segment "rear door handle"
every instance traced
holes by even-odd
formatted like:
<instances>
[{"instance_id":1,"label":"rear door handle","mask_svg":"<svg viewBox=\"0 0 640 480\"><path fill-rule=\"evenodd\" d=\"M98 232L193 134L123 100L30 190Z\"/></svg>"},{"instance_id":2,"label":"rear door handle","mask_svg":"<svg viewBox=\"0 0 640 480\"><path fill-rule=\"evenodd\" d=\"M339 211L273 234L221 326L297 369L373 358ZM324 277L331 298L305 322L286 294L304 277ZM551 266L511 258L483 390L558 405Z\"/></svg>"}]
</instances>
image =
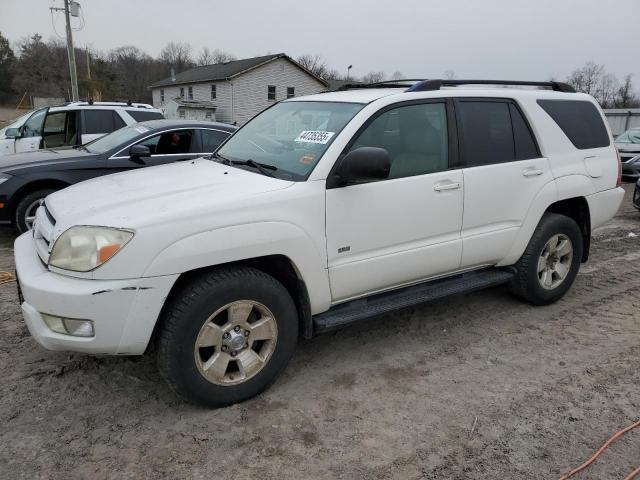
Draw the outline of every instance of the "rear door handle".
<instances>
[{"instance_id":1,"label":"rear door handle","mask_svg":"<svg viewBox=\"0 0 640 480\"><path fill-rule=\"evenodd\" d=\"M434 190L438 192L442 191L458 189L461 187L461 184L457 182L440 182L442 183L437 183L433 186Z\"/></svg>"},{"instance_id":2,"label":"rear door handle","mask_svg":"<svg viewBox=\"0 0 640 480\"><path fill-rule=\"evenodd\" d=\"M543 171L540 169L534 167L532 168L528 168L524 170L523 171L523 176L527 177L538 176L543 174Z\"/></svg>"}]
</instances>

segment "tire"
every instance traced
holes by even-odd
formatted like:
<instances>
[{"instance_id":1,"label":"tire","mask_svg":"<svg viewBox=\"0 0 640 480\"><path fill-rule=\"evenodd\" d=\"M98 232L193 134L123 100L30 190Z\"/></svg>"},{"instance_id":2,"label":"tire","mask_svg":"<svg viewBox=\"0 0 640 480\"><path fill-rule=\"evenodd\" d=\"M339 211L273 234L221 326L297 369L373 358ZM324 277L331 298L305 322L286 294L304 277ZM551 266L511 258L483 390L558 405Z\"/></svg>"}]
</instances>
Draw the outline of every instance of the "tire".
<instances>
[{"instance_id":1,"label":"tire","mask_svg":"<svg viewBox=\"0 0 640 480\"><path fill-rule=\"evenodd\" d=\"M515 265L516 275L510 286L513 293L535 305L545 305L550 304L562 298L572 285L579 271L583 250L583 239L580 229L574 220L566 216L553 213L546 213L538 225L523 255ZM566 253L566 245L563 240L570 241L571 255L569 259ZM552 255L553 244L556 240L556 251ZM569 268L562 279L560 274Z\"/></svg>"},{"instance_id":2,"label":"tire","mask_svg":"<svg viewBox=\"0 0 640 480\"><path fill-rule=\"evenodd\" d=\"M57 190L53 189L41 189L31 192L25 196L18 202L15 213L15 225L19 232L23 233L29 230L31 227L30 223L28 219L31 215L31 213L35 213L34 207L37 208L38 202Z\"/></svg>"},{"instance_id":3,"label":"tire","mask_svg":"<svg viewBox=\"0 0 640 480\"><path fill-rule=\"evenodd\" d=\"M157 362L160 373L175 393L189 402L214 407L221 407L246 400L260 393L273 383L292 357L298 340L298 316L294 302L285 287L273 277L253 268L239 267L206 272L193 279L174 295L164 310L157 339Z\"/></svg>"}]
</instances>

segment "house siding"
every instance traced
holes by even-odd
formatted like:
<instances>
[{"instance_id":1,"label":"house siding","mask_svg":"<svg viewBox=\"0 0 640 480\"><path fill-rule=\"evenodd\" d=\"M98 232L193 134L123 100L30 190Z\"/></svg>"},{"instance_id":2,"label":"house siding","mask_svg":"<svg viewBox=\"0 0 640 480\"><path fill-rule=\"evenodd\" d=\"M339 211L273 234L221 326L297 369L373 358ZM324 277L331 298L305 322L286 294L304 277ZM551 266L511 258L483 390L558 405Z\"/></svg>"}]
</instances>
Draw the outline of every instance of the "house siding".
<instances>
[{"instance_id":1,"label":"house siding","mask_svg":"<svg viewBox=\"0 0 640 480\"><path fill-rule=\"evenodd\" d=\"M193 100L202 101L211 101L216 105L215 120L221 122L243 124L258 113L277 101L286 99L287 87L295 87L295 96L314 94L326 90L325 85L286 59L280 58L237 76L229 81L224 81L188 84L173 86L157 87L152 89L152 97L154 107L161 109L167 118L177 118L178 114L172 106L170 100L179 97L180 87L184 88L185 99L188 99L188 86L193 87ZM276 101L267 100L267 88L270 84L276 86ZM216 84L216 99L211 100L211 83ZM164 90L164 104L160 100L160 90Z\"/></svg>"}]
</instances>

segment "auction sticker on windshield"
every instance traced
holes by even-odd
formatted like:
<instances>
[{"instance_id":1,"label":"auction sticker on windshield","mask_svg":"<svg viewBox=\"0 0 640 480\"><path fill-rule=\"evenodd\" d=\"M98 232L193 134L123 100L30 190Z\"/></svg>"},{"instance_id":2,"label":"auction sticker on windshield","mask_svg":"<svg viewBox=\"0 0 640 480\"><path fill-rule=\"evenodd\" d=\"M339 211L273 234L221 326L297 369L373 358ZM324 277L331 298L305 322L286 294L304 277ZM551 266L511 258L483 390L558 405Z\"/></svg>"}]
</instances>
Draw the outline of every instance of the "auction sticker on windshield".
<instances>
[{"instance_id":1,"label":"auction sticker on windshield","mask_svg":"<svg viewBox=\"0 0 640 480\"><path fill-rule=\"evenodd\" d=\"M302 131L299 135L295 140L297 142L311 143L318 144L327 144L332 137L336 132L320 131Z\"/></svg>"}]
</instances>

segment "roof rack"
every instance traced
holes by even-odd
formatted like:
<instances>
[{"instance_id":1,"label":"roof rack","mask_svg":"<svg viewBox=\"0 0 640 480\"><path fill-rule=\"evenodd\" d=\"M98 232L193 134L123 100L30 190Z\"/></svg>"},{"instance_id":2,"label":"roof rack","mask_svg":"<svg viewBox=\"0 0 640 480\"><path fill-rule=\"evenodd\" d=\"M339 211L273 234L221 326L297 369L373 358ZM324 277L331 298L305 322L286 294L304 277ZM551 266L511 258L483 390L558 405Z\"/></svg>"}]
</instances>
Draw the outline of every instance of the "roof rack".
<instances>
[{"instance_id":1,"label":"roof rack","mask_svg":"<svg viewBox=\"0 0 640 480\"><path fill-rule=\"evenodd\" d=\"M338 91L356 89L385 88L405 88L407 92L430 91L434 91L439 90L443 87L449 87L465 85L492 85L515 86L528 86L546 88L556 91L568 93L575 93L575 89L570 85L566 83L553 81L544 82L536 81L523 81L489 80L426 79L400 79L366 84L346 84L339 88Z\"/></svg>"},{"instance_id":2,"label":"roof rack","mask_svg":"<svg viewBox=\"0 0 640 480\"><path fill-rule=\"evenodd\" d=\"M436 79L431 80L423 80L411 86L407 91L413 92L420 91L428 91L439 90L443 87L466 85L493 85L516 86L532 86L536 87L549 88L555 91L570 93L575 93L575 89L570 85L562 82L550 81L545 82L535 81L518 81L496 80L462 80L452 79L448 80Z\"/></svg>"}]
</instances>

